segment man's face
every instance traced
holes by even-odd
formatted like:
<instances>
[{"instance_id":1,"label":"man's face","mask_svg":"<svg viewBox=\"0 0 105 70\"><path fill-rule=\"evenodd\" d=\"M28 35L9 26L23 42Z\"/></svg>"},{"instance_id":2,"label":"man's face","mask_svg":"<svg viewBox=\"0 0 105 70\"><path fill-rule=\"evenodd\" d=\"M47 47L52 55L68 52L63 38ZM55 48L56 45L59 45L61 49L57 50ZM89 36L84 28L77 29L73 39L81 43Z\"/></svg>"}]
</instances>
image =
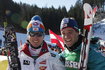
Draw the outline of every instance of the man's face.
<instances>
[{"instance_id":1,"label":"man's face","mask_svg":"<svg viewBox=\"0 0 105 70\"><path fill-rule=\"evenodd\" d=\"M39 47L43 41L44 37L43 33L42 35L41 32L33 32L35 33L30 33L28 37L29 42L33 45L31 46L38 47Z\"/></svg>"},{"instance_id":2,"label":"man's face","mask_svg":"<svg viewBox=\"0 0 105 70\"><path fill-rule=\"evenodd\" d=\"M78 32L72 28L63 28L65 29L61 30L61 34L63 38L64 42L68 48L69 47L70 47L78 41L78 38L79 32Z\"/></svg>"}]
</instances>

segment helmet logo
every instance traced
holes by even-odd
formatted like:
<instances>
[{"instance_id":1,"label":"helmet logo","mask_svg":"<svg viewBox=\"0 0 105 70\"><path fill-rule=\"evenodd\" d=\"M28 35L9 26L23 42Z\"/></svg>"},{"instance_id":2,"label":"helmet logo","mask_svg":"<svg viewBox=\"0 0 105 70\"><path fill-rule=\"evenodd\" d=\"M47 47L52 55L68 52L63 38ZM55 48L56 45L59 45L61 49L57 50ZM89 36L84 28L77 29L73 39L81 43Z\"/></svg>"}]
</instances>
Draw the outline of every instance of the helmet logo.
<instances>
[{"instance_id":1,"label":"helmet logo","mask_svg":"<svg viewBox=\"0 0 105 70\"><path fill-rule=\"evenodd\" d=\"M38 26L40 24L38 22L34 22L33 25L34 26Z\"/></svg>"},{"instance_id":2,"label":"helmet logo","mask_svg":"<svg viewBox=\"0 0 105 70\"><path fill-rule=\"evenodd\" d=\"M64 18L62 22L64 23L68 23L69 21L68 17L67 19L66 17L65 20Z\"/></svg>"},{"instance_id":3,"label":"helmet logo","mask_svg":"<svg viewBox=\"0 0 105 70\"><path fill-rule=\"evenodd\" d=\"M39 31L39 28L33 28L33 31Z\"/></svg>"},{"instance_id":4,"label":"helmet logo","mask_svg":"<svg viewBox=\"0 0 105 70\"><path fill-rule=\"evenodd\" d=\"M68 26L67 25L66 23L64 24L63 24L62 28L63 26L63 28Z\"/></svg>"}]
</instances>

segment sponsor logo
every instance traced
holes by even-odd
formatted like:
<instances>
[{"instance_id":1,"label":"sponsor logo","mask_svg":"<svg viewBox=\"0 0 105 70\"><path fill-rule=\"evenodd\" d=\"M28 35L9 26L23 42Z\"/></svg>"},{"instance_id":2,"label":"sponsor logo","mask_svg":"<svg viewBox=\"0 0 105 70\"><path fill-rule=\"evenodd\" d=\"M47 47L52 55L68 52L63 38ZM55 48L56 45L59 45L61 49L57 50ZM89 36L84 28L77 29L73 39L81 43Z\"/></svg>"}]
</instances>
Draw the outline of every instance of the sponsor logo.
<instances>
[{"instance_id":1,"label":"sponsor logo","mask_svg":"<svg viewBox=\"0 0 105 70\"><path fill-rule=\"evenodd\" d=\"M23 64L26 65L30 65L30 61L27 60L23 60Z\"/></svg>"},{"instance_id":2,"label":"sponsor logo","mask_svg":"<svg viewBox=\"0 0 105 70\"><path fill-rule=\"evenodd\" d=\"M63 29L65 27L67 27L67 23L64 23L63 25Z\"/></svg>"},{"instance_id":3,"label":"sponsor logo","mask_svg":"<svg viewBox=\"0 0 105 70\"><path fill-rule=\"evenodd\" d=\"M40 66L39 69L42 70L46 70L47 66Z\"/></svg>"},{"instance_id":4,"label":"sponsor logo","mask_svg":"<svg viewBox=\"0 0 105 70\"><path fill-rule=\"evenodd\" d=\"M40 24L38 22L34 22L33 25L34 26L38 26Z\"/></svg>"},{"instance_id":5,"label":"sponsor logo","mask_svg":"<svg viewBox=\"0 0 105 70\"><path fill-rule=\"evenodd\" d=\"M41 60L40 64L46 64L46 60L42 61Z\"/></svg>"},{"instance_id":6,"label":"sponsor logo","mask_svg":"<svg viewBox=\"0 0 105 70\"><path fill-rule=\"evenodd\" d=\"M77 62L66 60L65 63L65 67L76 68L78 68L79 63Z\"/></svg>"},{"instance_id":7,"label":"sponsor logo","mask_svg":"<svg viewBox=\"0 0 105 70\"><path fill-rule=\"evenodd\" d=\"M33 31L39 31L39 28L33 28Z\"/></svg>"}]
</instances>

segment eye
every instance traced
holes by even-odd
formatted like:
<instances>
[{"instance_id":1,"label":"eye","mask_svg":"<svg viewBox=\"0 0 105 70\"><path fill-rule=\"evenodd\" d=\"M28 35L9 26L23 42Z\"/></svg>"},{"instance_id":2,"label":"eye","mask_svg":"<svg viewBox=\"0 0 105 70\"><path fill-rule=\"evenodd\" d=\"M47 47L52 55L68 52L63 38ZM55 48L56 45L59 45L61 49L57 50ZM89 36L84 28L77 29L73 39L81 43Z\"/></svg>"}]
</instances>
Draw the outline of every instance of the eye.
<instances>
[{"instance_id":1,"label":"eye","mask_svg":"<svg viewBox=\"0 0 105 70\"><path fill-rule=\"evenodd\" d=\"M67 33L71 34L74 32L70 31Z\"/></svg>"},{"instance_id":2,"label":"eye","mask_svg":"<svg viewBox=\"0 0 105 70\"><path fill-rule=\"evenodd\" d=\"M69 34L73 34L75 32L73 30L69 30L68 32Z\"/></svg>"},{"instance_id":3,"label":"eye","mask_svg":"<svg viewBox=\"0 0 105 70\"><path fill-rule=\"evenodd\" d=\"M65 35L65 32L61 32L62 35Z\"/></svg>"},{"instance_id":4,"label":"eye","mask_svg":"<svg viewBox=\"0 0 105 70\"><path fill-rule=\"evenodd\" d=\"M62 34L65 34L63 31Z\"/></svg>"}]
</instances>

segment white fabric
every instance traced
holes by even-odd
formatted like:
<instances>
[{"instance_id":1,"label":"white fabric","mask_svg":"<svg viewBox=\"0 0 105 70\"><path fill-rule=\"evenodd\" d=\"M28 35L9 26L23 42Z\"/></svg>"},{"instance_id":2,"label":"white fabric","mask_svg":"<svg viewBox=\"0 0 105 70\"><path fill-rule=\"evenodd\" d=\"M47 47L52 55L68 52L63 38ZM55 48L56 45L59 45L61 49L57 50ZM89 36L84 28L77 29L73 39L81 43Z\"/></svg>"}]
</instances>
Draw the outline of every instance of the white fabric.
<instances>
[{"instance_id":1,"label":"white fabric","mask_svg":"<svg viewBox=\"0 0 105 70\"><path fill-rule=\"evenodd\" d=\"M45 68L42 70L65 70L64 66L63 65L58 58L54 57L51 56L50 52L46 53L42 55L38 58L37 58L35 62L34 59L30 57L25 54L23 53L25 52L21 52L19 58L20 58L21 66L22 69L20 70L41 70L41 68ZM30 64L29 65L25 65L23 64L24 62L22 61L26 60L30 62Z\"/></svg>"},{"instance_id":2,"label":"white fabric","mask_svg":"<svg viewBox=\"0 0 105 70\"><path fill-rule=\"evenodd\" d=\"M32 56L38 56L38 54L39 54L42 47L38 48L40 49L35 49L30 46L29 45L29 50Z\"/></svg>"},{"instance_id":3,"label":"white fabric","mask_svg":"<svg viewBox=\"0 0 105 70\"><path fill-rule=\"evenodd\" d=\"M19 52L19 56L18 56L20 59L21 66L21 70L66 70L62 62L60 61L58 56L53 57L52 55L51 57L51 53L55 54L56 53L51 52L51 51L49 47L48 49L50 52L48 52L42 55L35 60L31 57L25 54L23 51ZM7 69L9 70L9 68ZM57 55L58 54L56 54L56 55Z\"/></svg>"}]
</instances>

